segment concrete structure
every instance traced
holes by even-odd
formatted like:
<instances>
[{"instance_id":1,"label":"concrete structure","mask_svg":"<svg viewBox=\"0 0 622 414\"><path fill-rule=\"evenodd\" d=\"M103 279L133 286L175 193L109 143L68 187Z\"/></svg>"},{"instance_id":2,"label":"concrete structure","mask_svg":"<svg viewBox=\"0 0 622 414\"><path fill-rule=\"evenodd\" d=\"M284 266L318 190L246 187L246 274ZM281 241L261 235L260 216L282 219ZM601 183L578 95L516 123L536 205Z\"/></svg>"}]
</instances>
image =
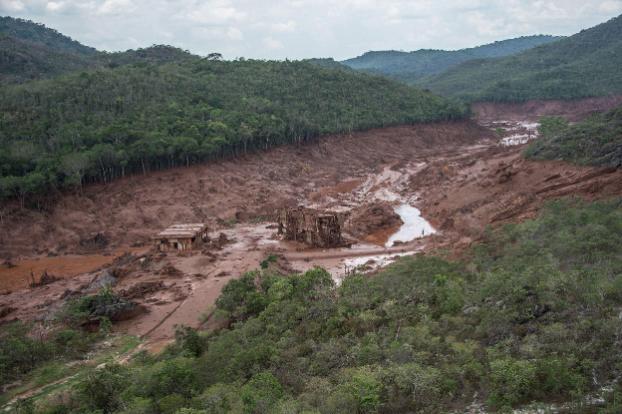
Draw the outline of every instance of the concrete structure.
<instances>
[{"instance_id":1,"label":"concrete structure","mask_svg":"<svg viewBox=\"0 0 622 414\"><path fill-rule=\"evenodd\" d=\"M153 237L154 243L156 247L159 251L170 251L174 250L179 251L189 250L194 248L209 240L207 226L202 223L196 223L192 224L176 224L169 227L165 230Z\"/></svg>"},{"instance_id":2,"label":"concrete structure","mask_svg":"<svg viewBox=\"0 0 622 414\"><path fill-rule=\"evenodd\" d=\"M348 245L342 235L342 228L347 215L339 213L326 212L300 207L292 209L284 210L279 214L278 222L279 228L278 232L286 240L302 242L314 247L321 247L325 248L340 247Z\"/></svg>"}]
</instances>

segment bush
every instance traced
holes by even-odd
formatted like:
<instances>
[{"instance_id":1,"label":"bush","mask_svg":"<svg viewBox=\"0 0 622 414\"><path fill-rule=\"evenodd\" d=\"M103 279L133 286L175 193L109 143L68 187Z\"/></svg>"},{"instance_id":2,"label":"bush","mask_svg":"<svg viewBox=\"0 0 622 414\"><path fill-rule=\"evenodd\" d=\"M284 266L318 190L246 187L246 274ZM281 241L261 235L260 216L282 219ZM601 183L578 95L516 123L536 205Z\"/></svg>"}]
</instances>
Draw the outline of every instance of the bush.
<instances>
[{"instance_id":1,"label":"bush","mask_svg":"<svg viewBox=\"0 0 622 414\"><path fill-rule=\"evenodd\" d=\"M112 413L122 407L122 400L121 395L130 383L127 369L115 364L109 364L100 369L96 369L88 373L86 378L77 387L79 397L83 402L85 406L92 410L100 410L104 413Z\"/></svg>"},{"instance_id":2,"label":"bush","mask_svg":"<svg viewBox=\"0 0 622 414\"><path fill-rule=\"evenodd\" d=\"M527 402L536 395L538 382L537 379L537 366L533 361L517 360L510 358L503 359L491 361L490 366L490 394L488 399L489 403L498 408L511 407L519 403Z\"/></svg>"},{"instance_id":3,"label":"bush","mask_svg":"<svg viewBox=\"0 0 622 414\"><path fill-rule=\"evenodd\" d=\"M30 331L32 327L18 322L3 326L3 330L0 334L0 385L5 385L17 379L32 370L43 362L51 359L58 353L53 341L49 341L43 336L33 336L29 335Z\"/></svg>"},{"instance_id":4,"label":"bush","mask_svg":"<svg viewBox=\"0 0 622 414\"><path fill-rule=\"evenodd\" d=\"M283 390L281 385L271 372L262 372L257 374L246 384L241 388L241 397L245 407L245 413L267 413L283 396Z\"/></svg>"}]
</instances>

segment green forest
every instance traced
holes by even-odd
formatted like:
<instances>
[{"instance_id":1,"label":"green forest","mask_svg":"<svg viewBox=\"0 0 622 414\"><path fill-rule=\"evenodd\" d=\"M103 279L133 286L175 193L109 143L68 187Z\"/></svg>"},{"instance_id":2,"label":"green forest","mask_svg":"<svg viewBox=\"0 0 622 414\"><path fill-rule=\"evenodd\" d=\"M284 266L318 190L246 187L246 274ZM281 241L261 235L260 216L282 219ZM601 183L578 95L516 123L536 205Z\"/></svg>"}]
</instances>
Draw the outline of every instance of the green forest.
<instances>
[{"instance_id":1,"label":"green forest","mask_svg":"<svg viewBox=\"0 0 622 414\"><path fill-rule=\"evenodd\" d=\"M526 158L541 160L561 160L577 164L617 168L622 167L622 107L609 112L595 114L580 123L571 125L561 117L551 117L543 118L539 128L540 138L531 143L525 152Z\"/></svg>"},{"instance_id":2,"label":"green forest","mask_svg":"<svg viewBox=\"0 0 622 414\"><path fill-rule=\"evenodd\" d=\"M513 56L496 59L473 60L453 68L439 75L422 80L421 85L445 96L457 97L467 101L515 102L537 99L573 99L622 93L622 73L619 69L622 65L622 15L607 22L564 39L534 48Z\"/></svg>"},{"instance_id":3,"label":"green forest","mask_svg":"<svg viewBox=\"0 0 622 414\"><path fill-rule=\"evenodd\" d=\"M118 67L122 65L141 63L163 63L177 61L197 60L201 58L186 51L171 46L155 45L147 48L114 53L102 52L82 44L46 26L26 20L0 16L0 84L22 83L38 79L51 78L77 71Z\"/></svg>"},{"instance_id":4,"label":"green forest","mask_svg":"<svg viewBox=\"0 0 622 414\"><path fill-rule=\"evenodd\" d=\"M78 189L86 183L105 182L134 173L179 166L237 155L288 143L302 143L323 135L401 124L459 119L469 114L466 106L381 78L359 73L325 68L307 62L225 61L202 59L163 64L147 62L73 74L0 89L0 146L5 149L0 155L0 195L5 198L18 198L24 203L41 203L41 198L62 190Z\"/></svg>"},{"instance_id":5,"label":"green forest","mask_svg":"<svg viewBox=\"0 0 622 414\"><path fill-rule=\"evenodd\" d=\"M180 327L176 342L157 358L140 352L128 365L111 364L85 372L67 389L58 390L59 395L18 404L19 413L167 413L176 414L235 413L439 413L470 405L475 395L489 409L502 411L525 403L567 401L574 412L592 412L585 406L590 397L606 399L599 413L619 413L622 408L622 391L615 375L621 369L619 304L622 299L622 285L618 276L622 271L622 199L589 204L570 199L550 203L537 219L491 231L459 261L422 255L402 259L373 277L352 275L338 287L323 269L282 277L265 268L228 283L217 302L218 317L229 322L228 327L206 333ZM16 360L2 371L22 375L33 367L21 353L40 356L39 365L52 358L63 361L62 344L84 345L69 327L60 328L53 341L36 342L17 327L5 334L6 347L0 347L0 364ZM93 301L83 299L69 310L74 313ZM66 310L61 320L68 321Z\"/></svg>"},{"instance_id":6,"label":"green forest","mask_svg":"<svg viewBox=\"0 0 622 414\"><path fill-rule=\"evenodd\" d=\"M395 51L374 51L365 53L361 56L343 61L342 64L353 69L379 74L411 84L416 84L423 78L445 72L449 69L467 61L478 59L495 58L513 55L529 49L561 39L561 37L540 35L536 36L529 36L496 42L481 46L453 51L437 50L421 50L409 52Z\"/></svg>"}]
</instances>

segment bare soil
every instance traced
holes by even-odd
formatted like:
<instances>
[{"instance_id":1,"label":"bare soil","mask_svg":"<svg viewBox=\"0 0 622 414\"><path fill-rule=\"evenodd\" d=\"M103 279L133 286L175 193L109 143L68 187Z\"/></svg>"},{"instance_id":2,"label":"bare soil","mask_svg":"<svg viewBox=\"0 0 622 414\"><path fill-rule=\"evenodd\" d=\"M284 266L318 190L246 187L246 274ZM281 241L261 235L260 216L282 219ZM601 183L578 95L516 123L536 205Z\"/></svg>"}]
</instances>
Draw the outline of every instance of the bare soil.
<instances>
[{"instance_id":1,"label":"bare soil","mask_svg":"<svg viewBox=\"0 0 622 414\"><path fill-rule=\"evenodd\" d=\"M138 302L148 312L116 325L116 330L142 336L157 350L173 338L176 325L201 326L210 323L215 302L226 282L256 268L271 254L279 258L272 266L276 272L303 271L319 264L339 276L355 263L384 265L394 257L442 247L459 252L478 240L486 226L533 217L547 200L569 195L592 199L622 195L622 171L573 166L559 162L531 162L520 157L524 146L504 146L489 125L494 121L507 123L528 121L535 114L569 111L567 117L579 117L607 104L594 99L580 104L530 103L531 107L478 106L484 121L396 127L325 138L307 146L287 146L236 160L152 173L86 189L83 195L66 195L52 211L45 213L19 209L11 205L2 206L5 217L0 225L0 256L8 263L0 268L0 323L15 319L48 320L69 298L89 292L101 269L109 269L115 275L117 292ZM359 240L351 249L310 249L303 245L277 240L271 220L278 209L298 205L351 212L357 224L348 230ZM219 241L195 252L161 254L149 249L149 237L170 224L201 221L210 224L210 238ZM400 223L390 208L405 203L417 207L439 233L385 249L384 242L399 229ZM35 289L27 288L31 269L37 275L46 270L62 279ZM85 239L90 249L100 244L103 251L85 252ZM527 111L525 118L518 117L521 110Z\"/></svg>"},{"instance_id":2,"label":"bare soil","mask_svg":"<svg viewBox=\"0 0 622 414\"><path fill-rule=\"evenodd\" d=\"M600 97L569 101L550 100L548 101L539 100L535 100L522 103L493 103L487 102L474 104L472 108L477 118L481 122L487 122L500 120L517 121L535 121L544 116L561 116L571 121L578 121L585 118L595 112L601 112L609 110L622 105L622 95L616 95L612 96Z\"/></svg>"}]
</instances>

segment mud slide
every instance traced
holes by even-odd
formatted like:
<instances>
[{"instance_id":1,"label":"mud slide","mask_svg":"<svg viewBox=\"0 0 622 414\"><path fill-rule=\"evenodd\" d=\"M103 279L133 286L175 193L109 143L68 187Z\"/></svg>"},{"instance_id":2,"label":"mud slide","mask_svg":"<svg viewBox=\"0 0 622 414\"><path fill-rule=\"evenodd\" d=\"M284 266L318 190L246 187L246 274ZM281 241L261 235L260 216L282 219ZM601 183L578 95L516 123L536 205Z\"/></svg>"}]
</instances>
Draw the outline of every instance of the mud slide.
<instances>
[{"instance_id":1,"label":"mud slide","mask_svg":"<svg viewBox=\"0 0 622 414\"><path fill-rule=\"evenodd\" d=\"M536 124L528 119L511 120L501 108L502 118L484 120L481 125L465 122L390 128L322 139L313 145L283 147L238 160L155 173L86 189L83 196L68 195L48 214L9 208L9 220L2 221L0 251L9 262L5 270L25 272L35 261L58 260L62 263L83 258L85 273L64 271L66 277L45 286L24 290L8 277L0 281L13 291L0 296L0 320L45 320L64 304L67 298L92 292L103 258L102 252L83 253L83 241L105 232L110 253L124 251L131 245L144 244L144 251L115 260L111 267L117 277L115 291L143 305L147 312L117 325L116 329L143 337L157 350L173 338L176 325L200 327L212 311L216 300L226 282L256 268L269 256L278 256L284 274L323 265L339 279L357 267L367 272L386 265L398 257L443 247L458 252L478 240L486 226L532 217L548 199L571 194L589 199L622 195L622 171L580 167L557 162L530 162L520 156L526 140L535 138ZM304 245L276 240L271 218L278 208L300 205L350 213L354 221L345 235L355 241L351 249L310 249ZM148 237L172 223L208 222L212 237L226 242L185 254L149 252ZM46 258L48 250L60 256ZM500 124L505 132L499 136Z\"/></svg>"},{"instance_id":2,"label":"mud slide","mask_svg":"<svg viewBox=\"0 0 622 414\"><path fill-rule=\"evenodd\" d=\"M622 105L622 95L617 96L599 97L568 101L548 100L550 101L537 100L520 103L477 103L472 106L473 111L477 118L481 122L487 122L503 120L514 121L529 121L533 122L544 116L561 116L571 121L578 121L586 117L595 112L601 112L610 110Z\"/></svg>"}]
</instances>

